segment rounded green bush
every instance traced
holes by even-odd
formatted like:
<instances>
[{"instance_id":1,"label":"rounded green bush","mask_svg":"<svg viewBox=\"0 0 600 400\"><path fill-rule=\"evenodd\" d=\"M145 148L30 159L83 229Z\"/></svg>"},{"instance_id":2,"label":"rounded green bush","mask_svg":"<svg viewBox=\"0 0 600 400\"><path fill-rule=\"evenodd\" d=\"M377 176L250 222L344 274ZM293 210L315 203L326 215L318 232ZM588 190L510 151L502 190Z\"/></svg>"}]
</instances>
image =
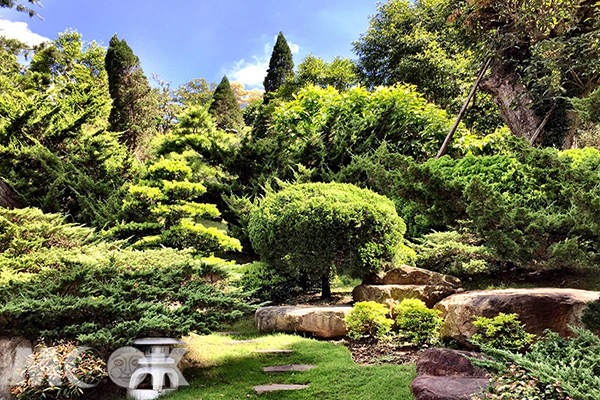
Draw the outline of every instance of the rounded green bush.
<instances>
[{"instance_id":1,"label":"rounded green bush","mask_svg":"<svg viewBox=\"0 0 600 400\"><path fill-rule=\"evenodd\" d=\"M400 335L408 341L416 345L431 344L436 344L439 340L439 331L442 321L439 316L441 312L437 310L429 309L423 301L418 299L409 298L404 300L398 305L393 307L393 312Z\"/></svg>"},{"instance_id":2,"label":"rounded green bush","mask_svg":"<svg viewBox=\"0 0 600 400\"><path fill-rule=\"evenodd\" d=\"M381 270L383 261L394 261L401 256L406 227L402 219L397 215L394 204L388 199L371 191L348 184L328 183L290 184L279 192L267 195L251 213L248 229L253 248L261 256L261 260L277 270L321 281L326 296L332 272L361 279L366 273Z\"/></svg>"},{"instance_id":3,"label":"rounded green bush","mask_svg":"<svg viewBox=\"0 0 600 400\"><path fill-rule=\"evenodd\" d=\"M393 324L393 320L387 317L389 310L386 306L376 302L371 301L367 302L357 302L352 309L346 316L344 321L348 330L348 336L354 339L359 339L365 334L370 334L376 337L380 338L389 333Z\"/></svg>"},{"instance_id":4,"label":"rounded green bush","mask_svg":"<svg viewBox=\"0 0 600 400\"><path fill-rule=\"evenodd\" d=\"M478 346L483 346L495 349L506 350L516 352L520 351L529 346L536 336L526 332L517 314L511 314L499 313L496 317L492 318L480 317L475 317L473 324L477 329L477 332L471 337L471 341Z\"/></svg>"}]
</instances>

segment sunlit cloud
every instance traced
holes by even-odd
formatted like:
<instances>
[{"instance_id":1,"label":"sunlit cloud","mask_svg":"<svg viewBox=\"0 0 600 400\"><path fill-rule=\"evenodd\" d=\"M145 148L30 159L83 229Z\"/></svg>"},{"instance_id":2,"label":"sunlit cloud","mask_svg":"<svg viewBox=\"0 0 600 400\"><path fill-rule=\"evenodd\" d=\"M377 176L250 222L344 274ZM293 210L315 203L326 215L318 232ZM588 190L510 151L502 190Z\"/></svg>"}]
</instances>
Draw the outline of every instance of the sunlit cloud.
<instances>
[{"instance_id":1,"label":"sunlit cloud","mask_svg":"<svg viewBox=\"0 0 600 400\"><path fill-rule=\"evenodd\" d=\"M12 39L16 39L28 45L32 46L37 45L43 42L47 42L51 41L50 39L35 33L30 30L27 23L23 22L15 22L7 20L0 19L0 36Z\"/></svg>"},{"instance_id":2,"label":"sunlit cloud","mask_svg":"<svg viewBox=\"0 0 600 400\"><path fill-rule=\"evenodd\" d=\"M238 61L234 65L226 74L230 79L230 81L237 81L250 88L261 87L266 76L269 63L275 41L264 44L263 54L259 55L253 55L251 61L247 61L244 59ZM300 51L300 46L297 45L288 41L288 44L292 53L295 54Z\"/></svg>"}]
</instances>

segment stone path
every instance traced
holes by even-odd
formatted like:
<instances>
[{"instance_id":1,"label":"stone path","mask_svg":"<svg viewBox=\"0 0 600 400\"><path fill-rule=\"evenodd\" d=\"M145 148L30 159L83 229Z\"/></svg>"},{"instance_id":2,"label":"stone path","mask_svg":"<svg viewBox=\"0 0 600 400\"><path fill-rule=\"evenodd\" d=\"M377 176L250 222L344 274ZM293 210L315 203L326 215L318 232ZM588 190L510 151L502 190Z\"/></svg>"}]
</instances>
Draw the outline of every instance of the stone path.
<instances>
[{"instance_id":1,"label":"stone path","mask_svg":"<svg viewBox=\"0 0 600 400\"><path fill-rule=\"evenodd\" d=\"M315 368L317 367L312 365L292 364L288 364L286 365L281 365L277 366L265 367L263 369L264 372L269 373L293 372L301 372Z\"/></svg>"},{"instance_id":2,"label":"stone path","mask_svg":"<svg viewBox=\"0 0 600 400\"><path fill-rule=\"evenodd\" d=\"M261 385L253 387L257 394L279 391L298 390L308 388L308 384L272 384L268 385ZM295 364L286 364L284 365L279 365L275 366L263 367L263 372L268 373L299 372L317 368L313 365ZM254 350L253 353L266 354L289 354L293 352L293 350L281 349L272 349L268 350Z\"/></svg>"}]
</instances>

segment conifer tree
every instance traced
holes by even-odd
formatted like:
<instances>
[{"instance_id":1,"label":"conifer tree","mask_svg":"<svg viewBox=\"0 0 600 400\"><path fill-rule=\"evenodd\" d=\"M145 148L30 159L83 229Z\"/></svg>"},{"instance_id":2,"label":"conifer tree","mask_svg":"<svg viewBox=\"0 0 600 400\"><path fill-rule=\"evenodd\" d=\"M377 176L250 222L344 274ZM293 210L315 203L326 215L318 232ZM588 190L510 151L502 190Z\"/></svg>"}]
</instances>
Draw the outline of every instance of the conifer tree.
<instances>
[{"instance_id":1,"label":"conifer tree","mask_svg":"<svg viewBox=\"0 0 600 400\"><path fill-rule=\"evenodd\" d=\"M228 79L225 75L214 92L209 109L210 114L214 117L217 123L217 126L223 129L231 129L240 130L244 125L242 112L230 84Z\"/></svg>"},{"instance_id":2,"label":"conifer tree","mask_svg":"<svg viewBox=\"0 0 600 400\"><path fill-rule=\"evenodd\" d=\"M113 131L122 132L121 140L130 150L135 151L138 156L144 153L143 147L147 143L154 132L157 124L158 108L156 100L140 65L139 59L124 40L119 40L116 34L111 38L105 61L105 65L108 76L109 90L113 103L109 118L110 127Z\"/></svg>"},{"instance_id":3,"label":"conifer tree","mask_svg":"<svg viewBox=\"0 0 600 400\"><path fill-rule=\"evenodd\" d=\"M269 64L269 68L263 83L266 94L276 92L286 79L294 74L293 69L294 67L292 54L288 44L281 31L277 38L277 39ZM267 99L269 95L264 98Z\"/></svg>"}]
</instances>

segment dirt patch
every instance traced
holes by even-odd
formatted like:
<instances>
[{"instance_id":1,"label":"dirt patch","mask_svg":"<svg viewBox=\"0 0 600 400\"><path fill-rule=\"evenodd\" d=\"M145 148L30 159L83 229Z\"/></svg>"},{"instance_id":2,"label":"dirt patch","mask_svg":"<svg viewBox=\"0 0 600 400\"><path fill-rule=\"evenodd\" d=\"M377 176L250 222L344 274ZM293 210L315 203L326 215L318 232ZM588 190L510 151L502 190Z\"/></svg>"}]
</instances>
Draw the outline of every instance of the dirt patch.
<instances>
[{"instance_id":1,"label":"dirt patch","mask_svg":"<svg viewBox=\"0 0 600 400\"><path fill-rule=\"evenodd\" d=\"M415 362L419 355L427 349L408 345L401 345L391 342L382 342L373 337L367 337L357 340L346 338L337 342L345 345L349 350L355 363L361 365L370 365L393 364L399 365Z\"/></svg>"}]
</instances>

